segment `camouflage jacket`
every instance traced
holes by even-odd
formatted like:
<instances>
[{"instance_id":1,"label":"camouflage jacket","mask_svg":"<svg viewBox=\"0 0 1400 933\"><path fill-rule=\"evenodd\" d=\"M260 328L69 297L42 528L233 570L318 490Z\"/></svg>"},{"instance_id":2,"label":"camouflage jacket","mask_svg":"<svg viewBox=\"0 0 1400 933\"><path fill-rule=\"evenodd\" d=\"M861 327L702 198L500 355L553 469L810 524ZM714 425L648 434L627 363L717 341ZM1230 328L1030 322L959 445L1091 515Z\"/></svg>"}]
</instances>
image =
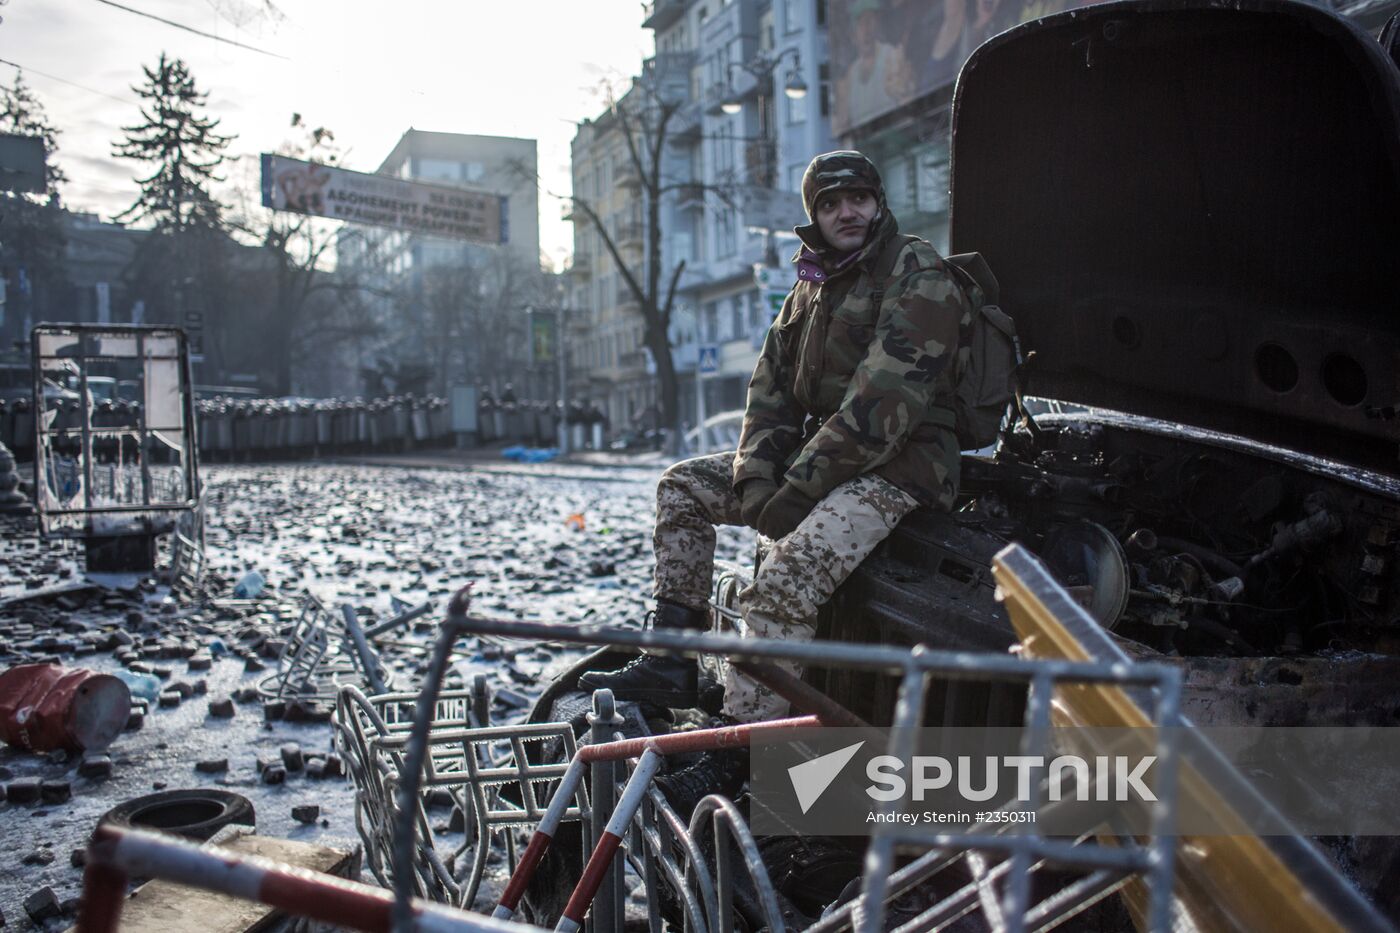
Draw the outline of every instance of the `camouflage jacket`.
<instances>
[{"instance_id":1,"label":"camouflage jacket","mask_svg":"<svg viewBox=\"0 0 1400 933\"><path fill-rule=\"evenodd\" d=\"M876 472L924 504L949 510L957 491L960 452L953 428L954 358L971 333L971 308L936 250L923 239L898 237L893 217L887 214L873 243L840 265L825 256L816 267L810 249L798 253L807 263L769 331L749 385L744 422L734 468L734 487L752 478L788 482L817 501L841 483L865 472ZM879 307L873 307L874 275L884 249L899 249Z\"/></svg>"}]
</instances>

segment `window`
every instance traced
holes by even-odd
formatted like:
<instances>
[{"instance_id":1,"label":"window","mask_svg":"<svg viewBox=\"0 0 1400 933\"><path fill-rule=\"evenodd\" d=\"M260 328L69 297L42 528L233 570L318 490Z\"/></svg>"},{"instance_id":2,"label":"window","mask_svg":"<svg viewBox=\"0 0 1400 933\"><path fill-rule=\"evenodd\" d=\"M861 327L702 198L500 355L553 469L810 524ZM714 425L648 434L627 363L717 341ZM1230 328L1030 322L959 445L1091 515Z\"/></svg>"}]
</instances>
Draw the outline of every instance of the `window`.
<instances>
[{"instance_id":1,"label":"window","mask_svg":"<svg viewBox=\"0 0 1400 933\"><path fill-rule=\"evenodd\" d=\"M730 339L738 339L744 335L745 331L744 302L744 295L734 296L731 302L731 326Z\"/></svg>"},{"instance_id":2,"label":"window","mask_svg":"<svg viewBox=\"0 0 1400 933\"><path fill-rule=\"evenodd\" d=\"M720 258L727 257L733 254L736 248L735 215L732 208L725 207L718 210L716 217L716 256Z\"/></svg>"},{"instance_id":3,"label":"window","mask_svg":"<svg viewBox=\"0 0 1400 933\"><path fill-rule=\"evenodd\" d=\"M806 119L806 113L808 101L804 98L798 99L791 98L784 95L783 99L786 101L787 117L787 121L789 125L794 125L804 123Z\"/></svg>"},{"instance_id":4,"label":"window","mask_svg":"<svg viewBox=\"0 0 1400 933\"><path fill-rule=\"evenodd\" d=\"M761 317L762 303L760 294L756 292L752 292L748 294L748 325L750 333L757 332L762 326Z\"/></svg>"},{"instance_id":5,"label":"window","mask_svg":"<svg viewBox=\"0 0 1400 933\"><path fill-rule=\"evenodd\" d=\"M787 171L787 190L800 193L802 180L806 167L804 163L796 163L788 166Z\"/></svg>"},{"instance_id":6,"label":"window","mask_svg":"<svg viewBox=\"0 0 1400 933\"><path fill-rule=\"evenodd\" d=\"M820 115L827 118L830 114L830 64L824 62L819 65L819 91Z\"/></svg>"},{"instance_id":7,"label":"window","mask_svg":"<svg viewBox=\"0 0 1400 933\"><path fill-rule=\"evenodd\" d=\"M910 159L903 157L887 160L881 173L885 184L887 201L892 211L899 216L913 208L913 193L912 176L913 166Z\"/></svg>"},{"instance_id":8,"label":"window","mask_svg":"<svg viewBox=\"0 0 1400 933\"><path fill-rule=\"evenodd\" d=\"M800 27L800 20L798 11L798 7L800 0L783 0L782 4L783 16L783 20L782 27L786 33L791 33L797 31Z\"/></svg>"},{"instance_id":9,"label":"window","mask_svg":"<svg viewBox=\"0 0 1400 933\"><path fill-rule=\"evenodd\" d=\"M818 27L825 27L827 23L827 19L826 15L827 9L827 5L826 0L815 0L815 20Z\"/></svg>"},{"instance_id":10,"label":"window","mask_svg":"<svg viewBox=\"0 0 1400 933\"><path fill-rule=\"evenodd\" d=\"M709 302L704 305L702 315L701 330L704 342L709 343L717 342L718 336L718 319L719 311L717 302Z\"/></svg>"}]
</instances>

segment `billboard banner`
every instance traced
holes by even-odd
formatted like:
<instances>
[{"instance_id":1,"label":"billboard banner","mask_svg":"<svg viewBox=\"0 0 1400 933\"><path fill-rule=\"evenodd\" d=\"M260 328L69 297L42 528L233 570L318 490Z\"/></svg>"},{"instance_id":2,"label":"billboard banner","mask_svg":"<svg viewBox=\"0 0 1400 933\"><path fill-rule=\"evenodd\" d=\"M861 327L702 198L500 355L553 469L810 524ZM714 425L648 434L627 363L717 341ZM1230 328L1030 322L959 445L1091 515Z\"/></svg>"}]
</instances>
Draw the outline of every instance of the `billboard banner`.
<instances>
[{"instance_id":1,"label":"billboard banner","mask_svg":"<svg viewBox=\"0 0 1400 933\"><path fill-rule=\"evenodd\" d=\"M830 66L833 89L832 130L838 136L953 82L966 59L985 40L1025 21L1086 4L1080 0L948 0L936 3L911 0L837 0L829 5Z\"/></svg>"},{"instance_id":2,"label":"billboard banner","mask_svg":"<svg viewBox=\"0 0 1400 933\"><path fill-rule=\"evenodd\" d=\"M262 204L272 209L386 227L407 232L493 244L507 243L507 198L488 192L412 181L364 173L265 153L261 157Z\"/></svg>"}]
</instances>

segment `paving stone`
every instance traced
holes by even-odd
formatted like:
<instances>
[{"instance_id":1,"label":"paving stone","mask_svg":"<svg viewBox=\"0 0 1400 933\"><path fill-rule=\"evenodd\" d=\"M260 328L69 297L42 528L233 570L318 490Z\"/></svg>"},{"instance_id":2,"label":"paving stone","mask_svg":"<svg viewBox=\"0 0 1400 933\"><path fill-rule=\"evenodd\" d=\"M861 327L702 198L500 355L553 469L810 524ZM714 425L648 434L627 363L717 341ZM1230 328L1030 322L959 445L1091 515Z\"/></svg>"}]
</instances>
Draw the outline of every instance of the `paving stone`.
<instances>
[{"instance_id":1,"label":"paving stone","mask_svg":"<svg viewBox=\"0 0 1400 933\"><path fill-rule=\"evenodd\" d=\"M286 722L309 723L320 723L329 722L331 718L331 710L312 701L294 700L287 705L282 718Z\"/></svg>"},{"instance_id":2,"label":"paving stone","mask_svg":"<svg viewBox=\"0 0 1400 933\"><path fill-rule=\"evenodd\" d=\"M141 729L144 723L145 713L139 710L133 710L129 715L127 722L124 728L127 731L136 731Z\"/></svg>"},{"instance_id":3,"label":"paving stone","mask_svg":"<svg viewBox=\"0 0 1400 933\"><path fill-rule=\"evenodd\" d=\"M275 764L269 766L262 771L262 782L269 785L279 785L285 782L287 774L286 768L280 764Z\"/></svg>"},{"instance_id":4,"label":"paving stone","mask_svg":"<svg viewBox=\"0 0 1400 933\"><path fill-rule=\"evenodd\" d=\"M163 708L169 708L178 707L183 698L178 691L170 690L162 692L159 697L159 706Z\"/></svg>"},{"instance_id":5,"label":"paving stone","mask_svg":"<svg viewBox=\"0 0 1400 933\"><path fill-rule=\"evenodd\" d=\"M39 848L31 851L22 857L21 862L26 865L41 866L47 866L55 861L56 855L49 849Z\"/></svg>"},{"instance_id":6,"label":"paving stone","mask_svg":"<svg viewBox=\"0 0 1400 933\"><path fill-rule=\"evenodd\" d=\"M77 772L79 776L90 779L104 779L110 776L113 770L113 764L110 756L102 753L97 755L85 755L78 765Z\"/></svg>"},{"instance_id":7,"label":"paving stone","mask_svg":"<svg viewBox=\"0 0 1400 933\"><path fill-rule=\"evenodd\" d=\"M200 773L210 774L227 772L229 766L227 758L201 760L195 764L195 770Z\"/></svg>"},{"instance_id":8,"label":"paving stone","mask_svg":"<svg viewBox=\"0 0 1400 933\"><path fill-rule=\"evenodd\" d=\"M37 777L22 777L10 781L6 787L6 798L10 803L22 805L37 802L41 797L42 780Z\"/></svg>"},{"instance_id":9,"label":"paving stone","mask_svg":"<svg viewBox=\"0 0 1400 933\"><path fill-rule=\"evenodd\" d=\"M55 780L44 780L41 785L41 798L46 803L64 803L72 798L71 783L67 780Z\"/></svg>"},{"instance_id":10,"label":"paving stone","mask_svg":"<svg viewBox=\"0 0 1400 933\"><path fill-rule=\"evenodd\" d=\"M288 771L301 771L304 764L304 757L300 746L294 743L290 743L282 746L279 751L282 762Z\"/></svg>"},{"instance_id":11,"label":"paving stone","mask_svg":"<svg viewBox=\"0 0 1400 933\"><path fill-rule=\"evenodd\" d=\"M23 906L26 913L37 924L42 925L46 921L60 917L63 913L58 897L50 886L44 886L30 894L24 901Z\"/></svg>"},{"instance_id":12,"label":"paving stone","mask_svg":"<svg viewBox=\"0 0 1400 933\"><path fill-rule=\"evenodd\" d=\"M304 805L292 807L291 814L294 820L304 824L310 824L315 823L320 816L320 805Z\"/></svg>"},{"instance_id":13,"label":"paving stone","mask_svg":"<svg viewBox=\"0 0 1400 933\"><path fill-rule=\"evenodd\" d=\"M235 708L233 700L229 698L210 701L208 705L209 715L216 718L232 718L235 714Z\"/></svg>"},{"instance_id":14,"label":"paving stone","mask_svg":"<svg viewBox=\"0 0 1400 933\"><path fill-rule=\"evenodd\" d=\"M87 861L87 850L84 848L77 848L70 851L70 865L75 868L81 868L85 866Z\"/></svg>"}]
</instances>

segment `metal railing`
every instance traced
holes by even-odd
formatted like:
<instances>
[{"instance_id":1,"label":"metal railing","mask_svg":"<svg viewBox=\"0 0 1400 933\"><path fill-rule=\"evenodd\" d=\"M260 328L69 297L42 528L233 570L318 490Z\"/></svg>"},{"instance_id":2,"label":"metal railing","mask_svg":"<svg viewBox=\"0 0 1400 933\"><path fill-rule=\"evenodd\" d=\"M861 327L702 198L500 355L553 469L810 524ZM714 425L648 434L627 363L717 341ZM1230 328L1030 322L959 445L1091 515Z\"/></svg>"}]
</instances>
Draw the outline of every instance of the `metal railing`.
<instances>
[{"instance_id":1,"label":"metal railing","mask_svg":"<svg viewBox=\"0 0 1400 933\"><path fill-rule=\"evenodd\" d=\"M949 852L964 859L1007 862L996 876L1005 879L1000 897L980 893L976 904L1003 929L1014 931L1043 927L1048 918L1069 916L1131 877L1141 880L1148 891L1145 925L1150 931L1170 930L1174 859L1175 745L1181 674L1168 665L1023 660L1008 656L840 643L797 643L667 631L644 631L463 617L458 624L471 633L646 649L653 653L686 655L711 654L748 664L777 661L875 671L898 675L902 684L889 738L889 753L905 761L912 755L931 679L1019 683L1029 690L1021 755L1045 756L1049 751L1051 701L1057 687L1067 684L1110 684L1131 690L1145 703L1158 730L1156 751L1161 777L1151 809L1151 831L1144 839L1115 838L1111 845L1085 839L1067 841L1038 835L1033 824L1013 834L985 831L945 832L887 822L874 824L859 900L850 909L851 926L864 933L882 929L897 850ZM1030 881L1033 867L1048 859L1061 867L1082 870L1088 880L1033 904ZM1036 787L1027 808L1038 808L1043 800L1043 788ZM1042 582L1058 588L1046 574Z\"/></svg>"}]
</instances>

